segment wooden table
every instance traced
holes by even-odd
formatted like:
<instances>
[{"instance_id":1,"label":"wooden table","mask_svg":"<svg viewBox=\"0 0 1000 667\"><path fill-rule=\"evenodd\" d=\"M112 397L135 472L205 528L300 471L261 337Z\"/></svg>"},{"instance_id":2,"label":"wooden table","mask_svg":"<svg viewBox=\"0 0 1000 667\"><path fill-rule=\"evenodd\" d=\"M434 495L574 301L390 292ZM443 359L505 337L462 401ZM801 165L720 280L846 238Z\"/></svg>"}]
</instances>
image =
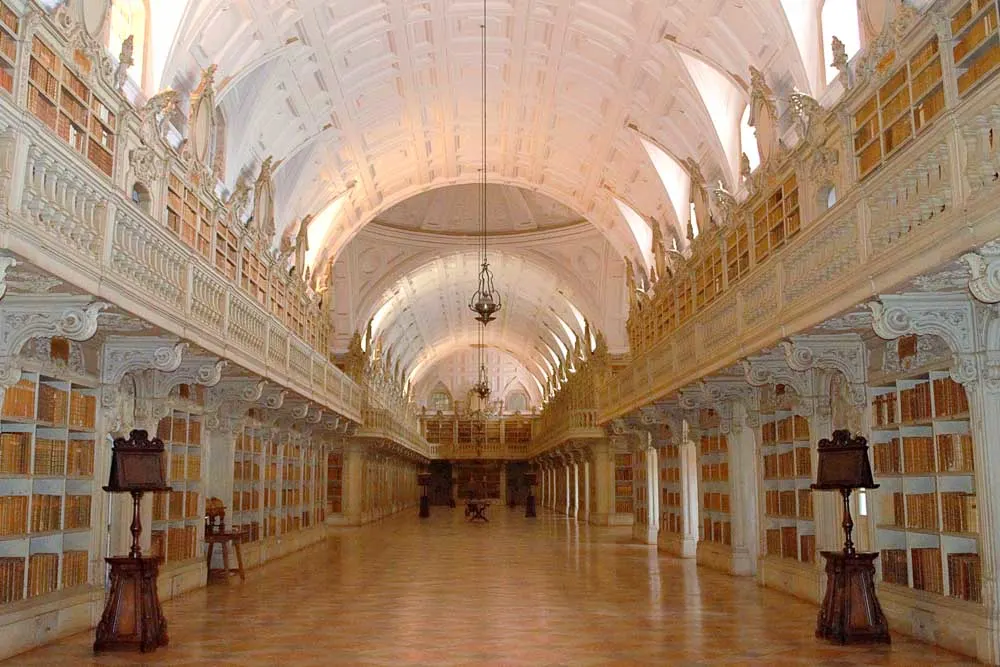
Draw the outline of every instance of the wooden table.
<instances>
[{"instance_id":1,"label":"wooden table","mask_svg":"<svg viewBox=\"0 0 1000 667\"><path fill-rule=\"evenodd\" d=\"M205 540L207 547L207 577L209 581L215 576L220 576L228 582L230 574L237 574L241 581L245 582L245 576L240 547L242 536L239 531L224 531L215 533L206 533ZM212 567L212 557L215 544L220 544L224 566L222 570ZM237 569L230 568L228 549L229 544L233 545L237 562Z\"/></svg>"},{"instance_id":2,"label":"wooden table","mask_svg":"<svg viewBox=\"0 0 1000 667\"><path fill-rule=\"evenodd\" d=\"M484 515L490 504L488 500L481 500L471 499L466 502L465 516L471 521L480 520L484 522L488 522L488 518Z\"/></svg>"}]
</instances>

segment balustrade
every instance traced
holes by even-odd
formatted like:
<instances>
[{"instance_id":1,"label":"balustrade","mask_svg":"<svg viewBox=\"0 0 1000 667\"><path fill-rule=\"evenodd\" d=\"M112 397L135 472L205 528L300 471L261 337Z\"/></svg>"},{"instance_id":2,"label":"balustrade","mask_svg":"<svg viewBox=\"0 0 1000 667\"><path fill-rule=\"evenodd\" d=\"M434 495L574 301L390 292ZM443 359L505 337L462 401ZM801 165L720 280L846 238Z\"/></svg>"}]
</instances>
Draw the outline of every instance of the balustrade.
<instances>
[{"instance_id":1,"label":"balustrade","mask_svg":"<svg viewBox=\"0 0 1000 667\"><path fill-rule=\"evenodd\" d=\"M717 218L693 245L689 258L675 262L675 271L633 302L627 328L633 358L598 388L601 424L771 344L791 332L813 326L871 295L872 285L890 285L928 268L928 264L906 260L929 253L942 261L1000 235L1000 227L988 204L1000 180L1000 105L1000 79L996 78L997 2L978 3L971 15L968 1L957 0L935 8L937 13L953 18L954 39L942 37L941 24L923 17L903 32L892 26L854 62L855 84L828 110L815 110L807 124L818 129L799 133L800 141L748 179L749 194ZM798 188L818 189L826 181L836 182L837 202L831 207L798 205L806 192L791 195L794 177ZM956 59L981 58L975 69L956 68ZM989 54L976 47L975 56L963 44L971 40L989 45ZM717 271L719 256L725 271Z\"/></svg>"}]
</instances>

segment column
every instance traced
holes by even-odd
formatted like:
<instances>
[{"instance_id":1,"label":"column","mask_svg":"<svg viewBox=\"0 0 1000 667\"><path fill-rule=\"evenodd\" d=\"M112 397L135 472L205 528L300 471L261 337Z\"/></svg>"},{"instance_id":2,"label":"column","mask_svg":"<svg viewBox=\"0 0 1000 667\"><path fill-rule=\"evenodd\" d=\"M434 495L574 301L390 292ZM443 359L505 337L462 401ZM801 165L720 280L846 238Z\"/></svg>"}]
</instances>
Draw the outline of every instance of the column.
<instances>
[{"instance_id":1,"label":"column","mask_svg":"<svg viewBox=\"0 0 1000 667\"><path fill-rule=\"evenodd\" d=\"M501 505L506 505L508 497L507 488L507 466L505 461L499 462L500 468L500 487L499 491L500 497L499 501Z\"/></svg>"},{"instance_id":2,"label":"column","mask_svg":"<svg viewBox=\"0 0 1000 667\"><path fill-rule=\"evenodd\" d=\"M594 483L595 501L595 507L590 517L591 525L609 526L613 512L614 490L614 461L613 450L607 437L595 441L591 444L592 460L592 471Z\"/></svg>"},{"instance_id":3,"label":"column","mask_svg":"<svg viewBox=\"0 0 1000 667\"><path fill-rule=\"evenodd\" d=\"M732 496L732 573L736 575L751 575L756 573L760 539L759 532L759 518L757 481L755 428L750 428L747 423L747 411L741 403L733 401L731 422L729 427L730 455L729 460Z\"/></svg>"},{"instance_id":4,"label":"column","mask_svg":"<svg viewBox=\"0 0 1000 667\"><path fill-rule=\"evenodd\" d=\"M573 501L572 510L572 517L578 520L580 515L580 474L579 465L575 458L572 464Z\"/></svg>"},{"instance_id":5,"label":"column","mask_svg":"<svg viewBox=\"0 0 1000 667\"><path fill-rule=\"evenodd\" d=\"M694 558L697 553L699 522L698 458L696 445L689 435L688 426L685 421L679 449L681 472L681 496L683 523L681 540L680 555L686 558Z\"/></svg>"},{"instance_id":6,"label":"column","mask_svg":"<svg viewBox=\"0 0 1000 667\"><path fill-rule=\"evenodd\" d=\"M589 523L590 519L591 495L591 464L588 457L583 463L583 500L582 521Z\"/></svg>"},{"instance_id":7,"label":"column","mask_svg":"<svg viewBox=\"0 0 1000 667\"><path fill-rule=\"evenodd\" d=\"M344 445L343 480L343 512L346 525L359 526L363 523L363 495L365 491L362 487L362 470L366 464L364 446L357 442L349 440Z\"/></svg>"}]
</instances>

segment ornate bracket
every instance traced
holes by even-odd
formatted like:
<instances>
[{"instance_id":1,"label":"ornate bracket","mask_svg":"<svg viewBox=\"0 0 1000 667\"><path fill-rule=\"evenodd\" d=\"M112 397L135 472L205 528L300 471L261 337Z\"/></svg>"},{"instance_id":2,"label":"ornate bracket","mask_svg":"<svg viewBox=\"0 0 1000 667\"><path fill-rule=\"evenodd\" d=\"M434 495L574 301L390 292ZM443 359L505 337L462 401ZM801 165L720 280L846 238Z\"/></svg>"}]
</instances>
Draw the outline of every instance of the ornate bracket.
<instances>
[{"instance_id":1,"label":"ornate bracket","mask_svg":"<svg viewBox=\"0 0 1000 667\"><path fill-rule=\"evenodd\" d=\"M0 298L1 300L6 293L7 289L7 284L6 279L8 270L17 265L17 261L14 257L5 255L0 257Z\"/></svg>"},{"instance_id":2,"label":"ornate bracket","mask_svg":"<svg viewBox=\"0 0 1000 667\"><path fill-rule=\"evenodd\" d=\"M106 339L102 347L101 356L101 380L103 384L117 387L126 374L152 369L164 372L173 372L179 367L188 344L171 338L152 337L112 336Z\"/></svg>"},{"instance_id":3,"label":"ornate bracket","mask_svg":"<svg viewBox=\"0 0 1000 667\"><path fill-rule=\"evenodd\" d=\"M992 241L975 252L965 254L960 258L967 263L970 269L971 275L968 286L970 291L975 298L985 303L1000 303L1000 244Z\"/></svg>"},{"instance_id":4,"label":"ornate bracket","mask_svg":"<svg viewBox=\"0 0 1000 667\"><path fill-rule=\"evenodd\" d=\"M851 402L856 405L867 405L867 349L859 334L842 334L840 335L821 335L795 336L781 343L787 365L794 371L808 371L812 369L837 371L845 377L849 385Z\"/></svg>"},{"instance_id":5,"label":"ornate bracket","mask_svg":"<svg viewBox=\"0 0 1000 667\"><path fill-rule=\"evenodd\" d=\"M256 380L248 378L230 378L222 380L209 390L205 403L206 411L213 412L218 411L223 405L238 406L248 408L259 400L267 383L265 380Z\"/></svg>"},{"instance_id":6,"label":"ornate bracket","mask_svg":"<svg viewBox=\"0 0 1000 667\"><path fill-rule=\"evenodd\" d=\"M198 384L213 388L220 380L223 368L227 365L228 361L204 357L193 357L183 361L177 368L170 372L154 371L154 379L153 388L154 396L161 397L167 397L171 390L182 384Z\"/></svg>"},{"instance_id":7,"label":"ornate bracket","mask_svg":"<svg viewBox=\"0 0 1000 667\"><path fill-rule=\"evenodd\" d=\"M743 380L731 378L708 378L680 390L680 407L686 410L695 410L701 408L713 408L720 416L720 432L728 434L732 428L732 404L737 401L746 409L746 425L754 428L759 426L759 389Z\"/></svg>"},{"instance_id":8,"label":"ornate bracket","mask_svg":"<svg viewBox=\"0 0 1000 667\"><path fill-rule=\"evenodd\" d=\"M939 336L947 342L953 354L951 376L955 381L963 384L980 378L980 369L976 353L987 348L987 337L996 320L996 310L991 306L978 304L963 293L947 293L943 294L894 294L880 295L880 301L868 303L873 315L872 325L876 334L887 340L910 334L927 334Z\"/></svg>"},{"instance_id":9,"label":"ornate bracket","mask_svg":"<svg viewBox=\"0 0 1000 667\"><path fill-rule=\"evenodd\" d=\"M20 380L22 371L18 355L29 339L41 337L60 337L76 341L88 340L96 333L99 313L110 304L97 302L91 296L57 295L12 295L6 296L0 309L0 386L5 387L14 385Z\"/></svg>"}]
</instances>

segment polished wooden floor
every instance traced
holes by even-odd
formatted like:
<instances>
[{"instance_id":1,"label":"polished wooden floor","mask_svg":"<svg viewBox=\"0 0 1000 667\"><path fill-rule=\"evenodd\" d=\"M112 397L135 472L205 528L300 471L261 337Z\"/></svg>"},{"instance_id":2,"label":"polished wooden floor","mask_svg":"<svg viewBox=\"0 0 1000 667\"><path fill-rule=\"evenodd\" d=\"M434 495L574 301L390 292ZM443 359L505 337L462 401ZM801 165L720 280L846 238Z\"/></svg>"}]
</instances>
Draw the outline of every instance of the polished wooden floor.
<instances>
[{"instance_id":1,"label":"polished wooden floor","mask_svg":"<svg viewBox=\"0 0 1000 667\"><path fill-rule=\"evenodd\" d=\"M202 665L630 665L759 664L763 665L966 664L960 657L894 634L892 647L835 647L812 638L817 607L757 586L752 580L734 578L665 556L648 547L629 543L626 531L590 528L544 512L537 520L524 520L521 510L493 507L489 524L467 524L460 509L434 508L430 520L421 521L412 513L359 529L337 529L327 542L250 572L246 584L213 585L164 604L170 627L171 646L148 655L122 653L92 656L90 632L15 658L6 664L26 665L147 664Z\"/></svg>"}]
</instances>

